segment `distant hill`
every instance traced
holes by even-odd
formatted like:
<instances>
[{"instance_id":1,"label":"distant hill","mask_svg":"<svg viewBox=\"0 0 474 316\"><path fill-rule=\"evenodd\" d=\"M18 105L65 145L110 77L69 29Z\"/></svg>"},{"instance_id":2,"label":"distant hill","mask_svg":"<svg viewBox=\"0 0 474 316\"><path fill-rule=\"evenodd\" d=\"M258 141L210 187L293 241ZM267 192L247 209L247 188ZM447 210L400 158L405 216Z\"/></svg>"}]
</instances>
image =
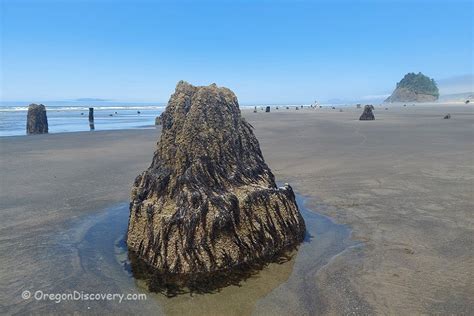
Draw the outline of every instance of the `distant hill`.
<instances>
[{"instance_id":1,"label":"distant hill","mask_svg":"<svg viewBox=\"0 0 474 316\"><path fill-rule=\"evenodd\" d=\"M95 98L78 98L73 101L88 102L96 102L109 101L111 101L107 99Z\"/></svg>"},{"instance_id":2,"label":"distant hill","mask_svg":"<svg viewBox=\"0 0 474 316\"><path fill-rule=\"evenodd\" d=\"M439 96L439 91L436 82L432 79L419 72L418 74L412 73L407 73L401 81L397 83L396 88L393 92L384 102L432 102L438 100Z\"/></svg>"}]
</instances>

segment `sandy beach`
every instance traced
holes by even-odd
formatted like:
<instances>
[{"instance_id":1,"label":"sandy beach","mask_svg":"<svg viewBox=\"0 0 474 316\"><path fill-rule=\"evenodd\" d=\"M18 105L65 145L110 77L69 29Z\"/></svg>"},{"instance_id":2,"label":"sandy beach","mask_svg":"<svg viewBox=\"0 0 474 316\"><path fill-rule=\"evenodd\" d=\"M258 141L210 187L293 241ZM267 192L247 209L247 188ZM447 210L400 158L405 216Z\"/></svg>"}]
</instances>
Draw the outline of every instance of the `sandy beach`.
<instances>
[{"instance_id":1,"label":"sandy beach","mask_svg":"<svg viewBox=\"0 0 474 316\"><path fill-rule=\"evenodd\" d=\"M358 247L348 247L306 278L316 289L310 298L316 302L318 314L472 314L474 303L474 191L474 108L470 105L409 105L376 106L375 121L358 121L361 109L343 108L343 112L329 108L274 110L270 113L243 111L243 115L253 126L267 163L279 182L290 182L297 193L305 197L309 209L330 217L338 224L346 224L352 231L351 241ZM127 203L134 178L150 164L160 128L136 130L84 132L0 138L0 194L2 220L0 224L0 313L100 313L97 303L86 304L80 301L68 304L53 304L22 299L21 294L25 289L55 291L79 288L135 291L132 280L122 283L115 280L111 271L99 271L106 276L98 282L93 272L84 267L76 251L86 249L77 244L89 227L86 219L114 205ZM262 290L258 300L247 306L244 312L265 315L313 314L298 302L299 290L287 286L287 300L281 300L282 282L273 280L272 291ZM108 302L100 307L118 314L130 312L155 313L159 307L163 313L173 314L164 301L157 305L149 300L127 304ZM291 279L292 262L279 268L280 278ZM451 113L451 120L442 120L445 113ZM43 251L54 248L53 253Z\"/></svg>"}]
</instances>

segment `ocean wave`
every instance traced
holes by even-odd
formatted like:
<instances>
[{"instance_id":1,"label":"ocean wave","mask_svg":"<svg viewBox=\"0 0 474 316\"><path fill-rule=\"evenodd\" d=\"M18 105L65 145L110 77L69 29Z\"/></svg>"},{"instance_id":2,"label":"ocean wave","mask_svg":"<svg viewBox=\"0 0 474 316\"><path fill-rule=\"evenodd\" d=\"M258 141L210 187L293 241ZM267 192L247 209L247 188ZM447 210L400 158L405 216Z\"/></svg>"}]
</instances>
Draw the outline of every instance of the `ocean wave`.
<instances>
[{"instance_id":1,"label":"ocean wave","mask_svg":"<svg viewBox=\"0 0 474 316\"><path fill-rule=\"evenodd\" d=\"M98 106L94 107L94 111L111 110L116 110L114 111L123 110L164 110L166 106ZM46 106L46 109L52 111L62 111L66 112L70 111L88 111L89 107L85 106ZM0 106L0 112L25 112L28 110L28 106Z\"/></svg>"}]
</instances>

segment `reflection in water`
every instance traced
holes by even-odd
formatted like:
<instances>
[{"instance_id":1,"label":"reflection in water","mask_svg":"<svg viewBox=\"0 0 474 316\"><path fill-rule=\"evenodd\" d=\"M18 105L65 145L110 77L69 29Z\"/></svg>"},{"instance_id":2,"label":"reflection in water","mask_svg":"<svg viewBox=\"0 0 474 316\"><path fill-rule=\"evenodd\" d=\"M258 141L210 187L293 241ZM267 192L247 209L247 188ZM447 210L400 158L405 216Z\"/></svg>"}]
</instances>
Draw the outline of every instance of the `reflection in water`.
<instances>
[{"instance_id":1,"label":"reflection in water","mask_svg":"<svg viewBox=\"0 0 474 316\"><path fill-rule=\"evenodd\" d=\"M316 283L316 274L330 259L350 246L350 231L346 226L334 224L331 220L305 209L302 198L297 195L297 201L306 223L307 233L305 240L289 260L283 263L270 263L240 283L222 288L212 294L184 294L169 298L163 295L149 292L145 283L133 277L123 239L127 229L129 212L127 203L120 204L101 213L92 215L79 221L73 219L68 229L59 228L61 232L57 235L50 237L56 246L42 250L49 255L38 259L46 262L56 270L55 274L47 279L49 291L53 293L72 289L105 293L147 293L148 300L139 302L133 301L120 303L113 301L83 302L79 301L57 304L50 302L26 302L15 311L25 313L38 312L71 313L80 312L128 314L209 315L289 314L314 314L319 310L318 287ZM32 275L31 279L38 278Z\"/></svg>"},{"instance_id":2,"label":"reflection in water","mask_svg":"<svg viewBox=\"0 0 474 316\"><path fill-rule=\"evenodd\" d=\"M274 288L287 281L291 273L294 262L294 259L284 264L271 263L257 274L240 283L240 286L230 286L220 289L217 293L207 294L179 295L175 297L169 298L160 294L154 294L153 298L157 300L167 315L250 315L254 309L255 305L258 300L271 292ZM138 281L137 285L143 288L147 287L143 281Z\"/></svg>"},{"instance_id":3,"label":"reflection in water","mask_svg":"<svg viewBox=\"0 0 474 316\"><path fill-rule=\"evenodd\" d=\"M258 274L271 263L282 265L290 260L295 253L296 248L294 246L271 257L255 261L249 264L247 263L236 266L231 270L224 270L211 273L200 273L195 275L192 279L187 277L183 279L178 275L174 274L159 273L142 260L136 253L128 250L128 256L129 262L124 263L125 268L131 272L134 278L146 281L148 291L163 294L169 298L186 294L214 294L219 292L224 288L231 286L241 287L247 280L254 277ZM127 251L126 243L123 239L120 243L124 252Z\"/></svg>"}]
</instances>

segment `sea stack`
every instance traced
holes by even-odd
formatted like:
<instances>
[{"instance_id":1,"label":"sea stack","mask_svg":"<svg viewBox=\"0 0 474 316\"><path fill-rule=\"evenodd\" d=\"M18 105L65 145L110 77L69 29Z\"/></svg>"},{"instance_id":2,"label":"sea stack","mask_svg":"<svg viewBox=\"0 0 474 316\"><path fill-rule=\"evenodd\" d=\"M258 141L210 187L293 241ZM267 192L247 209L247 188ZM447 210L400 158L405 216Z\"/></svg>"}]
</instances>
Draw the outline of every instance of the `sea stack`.
<instances>
[{"instance_id":1,"label":"sea stack","mask_svg":"<svg viewBox=\"0 0 474 316\"><path fill-rule=\"evenodd\" d=\"M48 122L47 118L46 109L43 104L30 104L28 108L27 119L26 131L28 135L33 134L41 134L48 133Z\"/></svg>"},{"instance_id":2,"label":"sea stack","mask_svg":"<svg viewBox=\"0 0 474 316\"><path fill-rule=\"evenodd\" d=\"M375 120L375 117L373 113L373 109L374 109L373 105L365 105L364 110L362 114L359 119L360 120Z\"/></svg>"},{"instance_id":3,"label":"sea stack","mask_svg":"<svg viewBox=\"0 0 474 316\"><path fill-rule=\"evenodd\" d=\"M412 73L407 73L401 81L397 83L396 88L393 92L384 102L433 102L439 99L439 91L436 82L432 79L426 76L419 72L418 74Z\"/></svg>"},{"instance_id":4,"label":"sea stack","mask_svg":"<svg viewBox=\"0 0 474 316\"><path fill-rule=\"evenodd\" d=\"M162 116L162 132L150 167L137 177L132 188L127 242L130 253L154 272L149 284L172 284L189 288L197 284L209 284L214 277L250 266L254 263L270 260L288 249L294 248L304 239L305 225L295 200L295 196L291 186L277 187L272 172L265 162L252 126L242 118L237 99L232 90L214 85L197 87L180 80Z\"/></svg>"}]
</instances>

